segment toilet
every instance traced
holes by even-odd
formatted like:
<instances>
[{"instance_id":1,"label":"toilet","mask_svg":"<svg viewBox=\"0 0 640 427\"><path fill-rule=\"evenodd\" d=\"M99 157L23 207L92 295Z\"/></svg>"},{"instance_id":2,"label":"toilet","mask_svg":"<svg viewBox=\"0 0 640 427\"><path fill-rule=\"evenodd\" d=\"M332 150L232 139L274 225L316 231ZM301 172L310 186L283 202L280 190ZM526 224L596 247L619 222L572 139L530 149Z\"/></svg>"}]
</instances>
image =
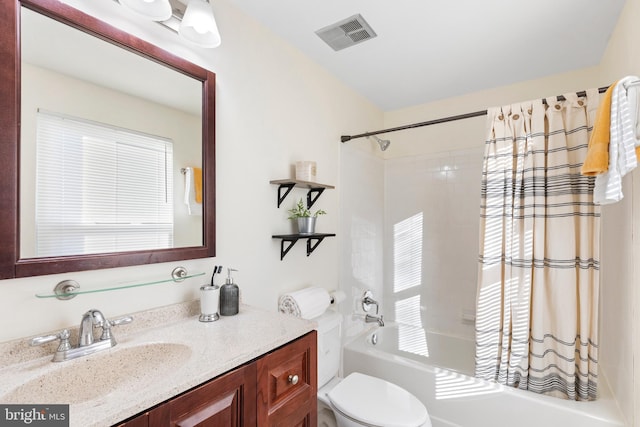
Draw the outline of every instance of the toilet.
<instances>
[{"instance_id":1,"label":"toilet","mask_svg":"<svg viewBox=\"0 0 640 427\"><path fill-rule=\"evenodd\" d=\"M432 427L426 407L414 396L406 390L385 380L360 373L351 373L343 379L338 377L340 362L341 336L341 314L333 312L328 312L315 319L318 325L318 427Z\"/></svg>"}]
</instances>

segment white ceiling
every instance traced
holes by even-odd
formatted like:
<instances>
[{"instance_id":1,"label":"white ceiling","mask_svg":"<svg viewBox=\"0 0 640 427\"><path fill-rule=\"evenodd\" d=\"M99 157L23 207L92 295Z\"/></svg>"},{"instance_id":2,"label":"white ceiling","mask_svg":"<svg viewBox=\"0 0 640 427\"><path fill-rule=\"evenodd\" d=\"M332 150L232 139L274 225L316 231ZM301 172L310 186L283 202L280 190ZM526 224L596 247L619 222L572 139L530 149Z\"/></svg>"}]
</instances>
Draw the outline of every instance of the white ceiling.
<instances>
[{"instance_id":1,"label":"white ceiling","mask_svg":"<svg viewBox=\"0 0 640 427\"><path fill-rule=\"evenodd\" d=\"M624 4L624 0L327 0L228 0L233 4L289 42L341 80L385 111L394 110L476 91L597 65L600 61ZM316 35L314 31L359 13L371 25L377 37L343 50L335 52Z\"/></svg>"}]
</instances>

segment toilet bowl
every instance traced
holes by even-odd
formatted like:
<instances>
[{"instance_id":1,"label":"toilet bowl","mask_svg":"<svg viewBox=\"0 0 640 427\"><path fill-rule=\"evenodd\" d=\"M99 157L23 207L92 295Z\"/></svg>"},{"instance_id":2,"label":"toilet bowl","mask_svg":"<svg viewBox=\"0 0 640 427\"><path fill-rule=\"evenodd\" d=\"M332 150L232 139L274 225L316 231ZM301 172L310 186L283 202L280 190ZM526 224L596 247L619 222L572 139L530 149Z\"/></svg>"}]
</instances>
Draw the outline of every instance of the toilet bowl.
<instances>
[{"instance_id":1,"label":"toilet bowl","mask_svg":"<svg viewBox=\"0 0 640 427\"><path fill-rule=\"evenodd\" d=\"M317 408L318 414L318 418L317 427L337 427L337 422L333 411L329 404L323 402L319 399Z\"/></svg>"},{"instance_id":2,"label":"toilet bowl","mask_svg":"<svg viewBox=\"0 0 640 427\"><path fill-rule=\"evenodd\" d=\"M426 407L414 396L405 389L382 379L356 372L350 374L343 379L338 376L340 357L340 335L341 317L339 313L329 312L315 319L318 325L318 426L326 427L432 427ZM335 416L335 424L332 423Z\"/></svg>"}]
</instances>

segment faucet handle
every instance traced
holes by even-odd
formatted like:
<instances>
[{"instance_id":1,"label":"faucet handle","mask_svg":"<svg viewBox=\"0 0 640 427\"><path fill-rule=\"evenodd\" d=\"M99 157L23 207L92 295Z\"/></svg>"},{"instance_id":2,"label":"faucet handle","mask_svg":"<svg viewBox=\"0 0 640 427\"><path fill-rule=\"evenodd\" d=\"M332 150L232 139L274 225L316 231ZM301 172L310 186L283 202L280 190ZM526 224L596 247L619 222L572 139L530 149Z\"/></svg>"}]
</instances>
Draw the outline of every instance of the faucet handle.
<instances>
[{"instance_id":1,"label":"faucet handle","mask_svg":"<svg viewBox=\"0 0 640 427\"><path fill-rule=\"evenodd\" d=\"M130 323L133 321L133 317L129 316L125 316L117 319L111 320L105 319L102 325L103 330L101 335L100 340L108 340L112 339L111 330L111 326L117 326Z\"/></svg>"},{"instance_id":2,"label":"faucet handle","mask_svg":"<svg viewBox=\"0 0 640 427\"><path fill-rule=\"evenodd\" d=\"M109 321L110 326L118 326L120 325L132 323L134 317L130 316L125 316L120 318Z\"/></svg>"},{"instance_id":3,"label":"faucet handle","mask_svg":"<svg viewBox=\"0 0 640 427\"><path fill-rule=\"evenodd\" d=\"M379 305L377 301L373 299L373 292L370 290L366 290L363 295L363 297L361 301L363 311L367 313L370 311L372 305L375 305L376 309L376 316L378 313L379 309Z\"/></svg>"},{"instance_id":4,"label":"faucet handle","mask_svg":"<svg viewBox=\"0 0 640 427\"><path fill-rule=\"evenodd\" d=\"M71 348L69 341L70 333L67 329L63 329L60 333L56 334L37 337L33 338L30 342L30 346L36 346L51 342L57 339L61 340L57 350L58 351L65 351Z\"/></svg>"}]
</instances>

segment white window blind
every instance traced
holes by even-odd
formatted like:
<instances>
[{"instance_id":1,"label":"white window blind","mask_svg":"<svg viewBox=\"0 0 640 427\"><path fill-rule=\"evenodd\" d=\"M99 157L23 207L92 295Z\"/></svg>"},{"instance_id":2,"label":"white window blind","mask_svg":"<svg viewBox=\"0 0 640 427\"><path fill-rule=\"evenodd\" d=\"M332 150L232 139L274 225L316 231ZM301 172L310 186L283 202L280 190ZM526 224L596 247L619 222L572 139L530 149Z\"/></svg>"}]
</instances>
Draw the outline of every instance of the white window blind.
<instances>
[{"instance_id":1,"label":"white window blind","mask_svg":"<svg viewBox=\"0 0 640 427\"><path fill-rule=\"evenodd\" d=\"M72 255L168 248L173 247L173 183L172 177L173 149L171 140L139 133L133 131L39 110L37 117L36 216L36 257Z\"/></svg>"}]
</instances>

